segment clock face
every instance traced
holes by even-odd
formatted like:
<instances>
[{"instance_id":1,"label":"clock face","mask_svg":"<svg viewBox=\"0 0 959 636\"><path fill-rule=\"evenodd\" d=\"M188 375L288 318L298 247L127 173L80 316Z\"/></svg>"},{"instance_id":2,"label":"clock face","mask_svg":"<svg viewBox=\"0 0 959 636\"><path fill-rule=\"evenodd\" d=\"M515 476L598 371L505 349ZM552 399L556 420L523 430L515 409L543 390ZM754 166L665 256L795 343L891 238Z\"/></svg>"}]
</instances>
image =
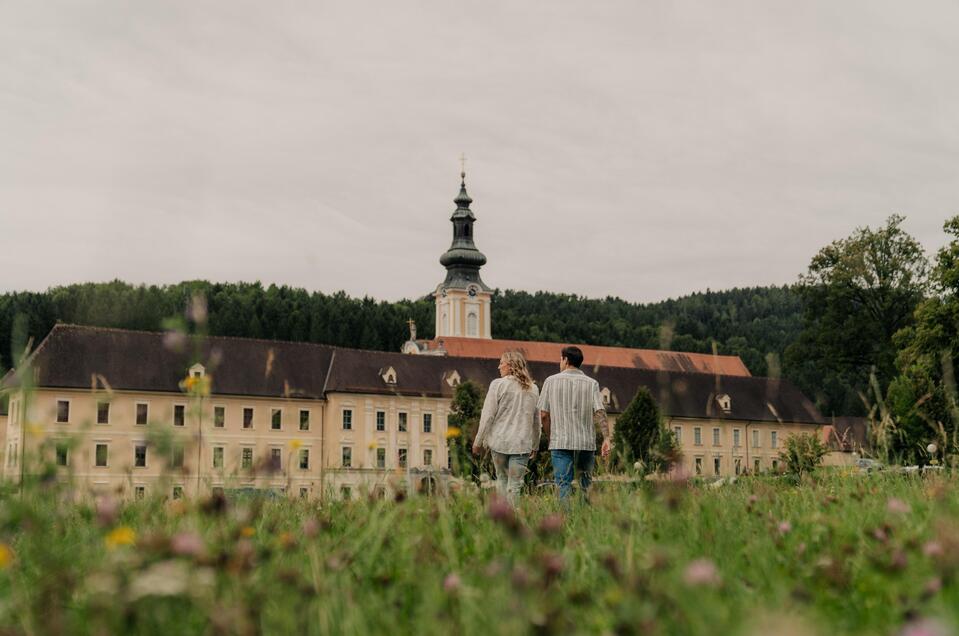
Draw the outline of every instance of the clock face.
<instances>
[{"instance_id":1,"label":"clock face","mask_svg":"<svg viewBox=\"0 0 959 636\"><path fill-rule=\"evenodd\" d=\"M441 296L445 298L447 296L447 292L446 288L442 288L440 294L441 292Z\"/></svg>"},{"instance_id":2,"label":"clock face","mask_svg":"<svg viewBox=\"0 0 959 636\"><path fill-rule=\"evenodd\" d=\"M478 289L476 286L471 285L468 289L468 292L469 296L474 297L477 295Z\"/></svg>"}]
</instances>

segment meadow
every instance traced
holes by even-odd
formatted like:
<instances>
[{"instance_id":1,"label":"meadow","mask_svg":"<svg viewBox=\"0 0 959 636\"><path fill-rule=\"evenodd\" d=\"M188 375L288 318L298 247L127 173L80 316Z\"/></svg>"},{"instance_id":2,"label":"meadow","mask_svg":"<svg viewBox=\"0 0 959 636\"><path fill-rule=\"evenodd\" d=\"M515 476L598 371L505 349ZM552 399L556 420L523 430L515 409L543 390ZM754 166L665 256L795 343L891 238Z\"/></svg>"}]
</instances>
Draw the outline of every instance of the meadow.
<instances>
[{"instance_id":1,"label":"meadow","mask_svg":"<svg viewBox=\"0 0 959 636\"><path fill-rule=\"evenodd\" d=\"M0 633L301 634L526 634L530 633L681 634L841 633L862 634L946 634L959 622L959 496L951 475L843 474L821 470L801 483L783 477L751 477L718 487L692 482L597 484L590 504L563 511L549 494L526 497L516 512L487 493L466 492L446 497L415 496L404 500L323 501L228 499L64 502L63 486L53 480L27 485L22 493L8 488L0 496Z\"/></svg>"}]
</instances>

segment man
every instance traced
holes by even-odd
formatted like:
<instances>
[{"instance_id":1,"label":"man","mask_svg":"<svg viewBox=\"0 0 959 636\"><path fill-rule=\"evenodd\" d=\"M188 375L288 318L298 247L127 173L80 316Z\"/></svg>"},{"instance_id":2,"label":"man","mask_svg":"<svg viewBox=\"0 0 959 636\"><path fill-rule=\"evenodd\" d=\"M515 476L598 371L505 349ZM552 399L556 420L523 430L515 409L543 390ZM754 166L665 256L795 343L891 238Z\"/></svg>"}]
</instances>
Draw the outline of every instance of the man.
<instances>
[{"instance_id":1,"label":"man","mask_svg":"<svg viewBox=\"0 0 959 636\"><path fill-rule=\"evenodd\" d=\"M542 428L548 438L554 474L560 500L566 503L571 493L574 470L580 470L580 482L584 499L591 482L591 475L595 460L595 427L599 425L603 438L601 452L603 457L608 457L611 447L609 428L598 382L587 376L580 370L584 357L579 347L569 346L561 351L560 372L546 379L542 387L538 404L541 414Z\"/></svg>"}]
</instances>

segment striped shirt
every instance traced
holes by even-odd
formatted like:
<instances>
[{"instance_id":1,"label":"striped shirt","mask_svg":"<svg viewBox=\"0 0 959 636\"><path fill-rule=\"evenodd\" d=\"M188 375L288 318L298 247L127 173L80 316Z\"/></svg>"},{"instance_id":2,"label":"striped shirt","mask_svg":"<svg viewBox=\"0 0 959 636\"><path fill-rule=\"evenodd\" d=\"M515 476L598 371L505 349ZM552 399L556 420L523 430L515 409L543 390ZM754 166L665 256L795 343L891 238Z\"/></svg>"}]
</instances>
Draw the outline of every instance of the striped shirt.
<instances>
[{"instance_id":1,"label":"striped shirt","mask_svg":"<svg viewBox=\"0 0 959 636\"><path fill-rule=\"evenodd\" d=\"M538 408L550 414L550 450L595 450L595 427L593 421L594 412L604 409L598 381L586 376L580 369L570 368L546 379L541 390Z\"/></svg>"},{"instance_id":2,"label":"striped shirt","mask_svg":"<svg viewBox=\"0 0 959 636\"><path fill-rule=\"evenodd\" d=\"M528 454L539 446L541 433L540 416L537 408L538 388L534 383L529 389L524 390L517 379L511 375L493 380L489 387L481 414L479 428L473 444L487 447L493 451L504 454Z\"/></svg>"}]
</instances>

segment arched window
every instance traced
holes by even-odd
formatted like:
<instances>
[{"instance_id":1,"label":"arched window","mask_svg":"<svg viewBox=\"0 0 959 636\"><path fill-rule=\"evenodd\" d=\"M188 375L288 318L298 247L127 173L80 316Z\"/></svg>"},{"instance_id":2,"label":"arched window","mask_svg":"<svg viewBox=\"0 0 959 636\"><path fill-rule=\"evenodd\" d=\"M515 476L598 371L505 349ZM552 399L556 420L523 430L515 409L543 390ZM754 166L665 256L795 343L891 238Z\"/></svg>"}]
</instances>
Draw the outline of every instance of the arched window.
<instances>
[{"instance_id":1,"label":"arched window","mask_svg":"<svg viewBox=\"0 0 959 636\"><path fill-rule=\"evenodd\" d=\"M448 316L445 312L441 314L440 331L440 335L448 335Z\"/></svg>"},{"instance_id":2,"label":"arched window","mask_svg":"<svg viewBox=\"0 0 959 636\"><path fill-rule=\"evenodd\" d=\"M469 312L467 320L467 328L469 336L478 336L478 318L476 312Z\"/></svg>"}]
</instances>

